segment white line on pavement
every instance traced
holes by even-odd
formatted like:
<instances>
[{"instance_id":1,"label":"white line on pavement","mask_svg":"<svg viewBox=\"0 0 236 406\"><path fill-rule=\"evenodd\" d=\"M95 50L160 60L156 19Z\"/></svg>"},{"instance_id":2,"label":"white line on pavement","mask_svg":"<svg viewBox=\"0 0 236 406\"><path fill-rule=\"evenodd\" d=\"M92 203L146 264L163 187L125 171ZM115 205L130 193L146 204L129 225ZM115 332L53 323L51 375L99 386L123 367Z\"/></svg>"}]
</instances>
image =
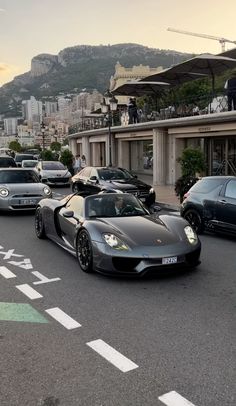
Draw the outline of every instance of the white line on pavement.
<instances>
[{"instance_id":1,"label":"white line on pavement","mask_svg":"<svg viewBox=\"0 0 236 406\"><path fill-rule=\"evenodd\" d=\"M113 348L102 340L98 339L99 340L92 341L87 343L87 345L93 349L108 361L110 362L119 369L123 372L127 372L134 369L138 368L138 365L131 361Z\"/></svg>"},{"instance_id":2,"label":"white line on pavement","mask_svg":"<svg viewBox=\"0 0 236 406\"><path fill-rule=\"evenodd\" d=\"M58 281L62 280L58 277L50 279L44 276L44 275L37 271L32 271L34 272L30 272L34 275L39 279L41 280L39 281L33 282L34 285L37 285L47 283Z\"/></svg>"},{"instance_id":3,"label":"white line on pavement","mask_svg":"<svg viewBox=\"0 0 236 406\"><path fill-rule=\"evenodd\" d=\"M28 297L33 300L36 299L43 297L41 294L27 284L22 284L15 287L18 289Z\"/></svg>"},{"instance_id":4,"label":"white line on pavement","mask_svg":"<svg viewBox=\"0 0 236 406\"><path fill-rule=\"evenodd\" d=\"M14 278L17 276L7 268L5 266L1 266L0 269L0 275L1 275L5 278L7 279Z\"/></svg>"},{"instance_id":5,"label":"white line on pavement","mask_svg":"<svg viewBox=\"0 0 236 406\"><path fill-rule=\"evenodd\" d=\"M81 327L81 324L80 324L72 318L69 316L59 308L57 307L49 309L46 310L46 312L52 317L65 327L65 328L69 330Z\"/></svg>"},{"instance_id":6,"label":"white line on pavement","mask_svg":"<svg viewBox=\"0 0 236 406\"><path fill-rule=\"evenodd\" d=\"M171 391L171 392L165 394L159 397L158 399L167 406L194 406L193 403L192 403L186 399L176 392L175 391Z\"/></svg>"}]
</instances>

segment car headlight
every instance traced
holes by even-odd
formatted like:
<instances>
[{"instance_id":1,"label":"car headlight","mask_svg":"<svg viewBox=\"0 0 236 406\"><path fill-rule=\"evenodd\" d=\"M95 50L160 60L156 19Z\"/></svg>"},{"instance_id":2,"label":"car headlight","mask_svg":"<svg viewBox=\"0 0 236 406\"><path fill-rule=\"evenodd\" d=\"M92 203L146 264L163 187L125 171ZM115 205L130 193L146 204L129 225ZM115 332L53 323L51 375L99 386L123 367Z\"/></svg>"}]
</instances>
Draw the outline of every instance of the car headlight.
<instances>
[{"instance_id":1,"label":"car headlight","mask_svg":"<svg viewBox=\"0 0 236 406\"><path fill-rule=\"evenodd\" d=\"M8 196L9 194L9 190L6 188L1 188L0 191L0 196L4 198Z\"/></svg>"},{"instance_id":2,"label":"car headlight","mask_svg":"<svg viewBox=\"0 0 236 406\"><path fill-rule=\"evenodd\" d=\"M43 189L44 194L47 196L51 195L51 189L49 187L45 186Z\"/></svg>"},{"instance_id":3,"label":"car headlight","mask_svg":"<svg viewBox=\"0 0 236 406\"><path fill-rule=\"evenodd\" d=\"M116 236L113 234L107 233L102 235L108 245L112 248L116 249L117 250L128 250L129 248L125 243Z\"/></svg>"},{"instance_id":4,"label":"car headlight","mask_svg":"<svg viewBox=\"0 0 236 406\"><path fill-rule=\"evenodd\" d=\"M150 194L155 193L155 192L154 188L150 188L149 192Z\"/></svg>"},{"instance_id":5,"label":"car headlight","mask_svg":"<svg viewBox=\"0 0 236 406\"><path fill-rule=\"evenodd\" d=\"M198 240L197 234L196 233L192 228L191 226L186 226L184 229L186 235L188 240L190 243L191 244L196 244Z\"/></svg>"}]
</instances>

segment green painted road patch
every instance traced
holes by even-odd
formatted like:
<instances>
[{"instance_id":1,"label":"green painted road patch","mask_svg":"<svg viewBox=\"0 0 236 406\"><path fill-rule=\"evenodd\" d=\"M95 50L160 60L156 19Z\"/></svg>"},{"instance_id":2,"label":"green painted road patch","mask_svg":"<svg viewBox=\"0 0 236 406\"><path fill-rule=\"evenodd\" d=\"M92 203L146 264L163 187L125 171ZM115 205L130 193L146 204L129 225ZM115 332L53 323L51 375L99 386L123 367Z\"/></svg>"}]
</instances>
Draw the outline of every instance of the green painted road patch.
<instances>
[{"instance_id":1,"label":"green painted road patch","mask_svg":"<svg viewBox=\"0 0 236 406\"><path fill-rule=\"evenodd\" d=\"M48 323L48 320L43 316L29 304L0 302L0 320L9 321L29 322L32 323Z\"/></svg>"}]
</instances>

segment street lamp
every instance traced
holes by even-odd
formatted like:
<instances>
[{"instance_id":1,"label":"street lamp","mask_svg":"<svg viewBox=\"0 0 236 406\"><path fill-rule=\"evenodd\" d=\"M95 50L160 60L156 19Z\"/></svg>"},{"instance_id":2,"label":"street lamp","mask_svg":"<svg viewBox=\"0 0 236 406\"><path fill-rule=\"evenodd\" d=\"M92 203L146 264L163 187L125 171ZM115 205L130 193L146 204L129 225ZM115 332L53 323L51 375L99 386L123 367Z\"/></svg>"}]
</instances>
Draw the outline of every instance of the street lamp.
<instances>
[{"instance_id":1,"label":"street lamp","mask_svg":"<svg viewBox=\"0 0 236 406\"><path fill-rule=\"evenodd\" d=\"M112 142L111 125L114 125L113 120L113 112L117 110L117 107L118 101L112 94L109 90L107 90L104 95L103 103L101 103L101 110L104 115L107 116L108 127L109 143L109 166L112 166Z\"/></svg>"},{"instance_id":2,"label":"street lamp","mask_svg":"<svg viewBox=\"0 0 236 406\"><path fill-rule=\"evenodd\" d=\"M42 148L44 152L45 146L45 127L44 123L42 123L41 128L42 142Z\"/></svg>"}]
</instances>

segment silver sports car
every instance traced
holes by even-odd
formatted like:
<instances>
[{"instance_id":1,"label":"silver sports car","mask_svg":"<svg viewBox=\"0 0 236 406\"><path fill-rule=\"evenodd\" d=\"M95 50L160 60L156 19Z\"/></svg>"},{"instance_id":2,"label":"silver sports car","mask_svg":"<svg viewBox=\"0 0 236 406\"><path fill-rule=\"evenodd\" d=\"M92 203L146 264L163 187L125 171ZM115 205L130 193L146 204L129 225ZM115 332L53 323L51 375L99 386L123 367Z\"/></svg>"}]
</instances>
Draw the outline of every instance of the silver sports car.
<instances>
[{"instance_id":1,"label":"silver sports car","mask_svg":"<svg viewBox=\"0 0 236 406\"><path fill-rule=\"evenodd\" d=\"M0 210L14 211L18 211L31 210L35 209L40 200L46 197L51 198L52 194L51 189L46 185L40 182L39 178L34 169L14 168L0 168Z\"/></svg>"},{"instance_id":2,"label":"silver sports car","mask_svg":"<svg viewBox=\"0 0 236 406\"><path fill-rule=\"evenodd\" d=\"M105 193L95 195L85 196L78 194L70 195L60 201L52 199L43 199L37 207L35 215L35 230L38 238L48 237L72 254L76 255L81 269L85 272L89 272L93 270L104 273L130 275L142 275L147 272L161 269L165 272L169 267L180 269L187 267L195 267L200 263L199 259L201 248L201 244L195 232L184 219L176 216L151 214L135 196L129 194Z\"/></svg>"}]
</instances>

